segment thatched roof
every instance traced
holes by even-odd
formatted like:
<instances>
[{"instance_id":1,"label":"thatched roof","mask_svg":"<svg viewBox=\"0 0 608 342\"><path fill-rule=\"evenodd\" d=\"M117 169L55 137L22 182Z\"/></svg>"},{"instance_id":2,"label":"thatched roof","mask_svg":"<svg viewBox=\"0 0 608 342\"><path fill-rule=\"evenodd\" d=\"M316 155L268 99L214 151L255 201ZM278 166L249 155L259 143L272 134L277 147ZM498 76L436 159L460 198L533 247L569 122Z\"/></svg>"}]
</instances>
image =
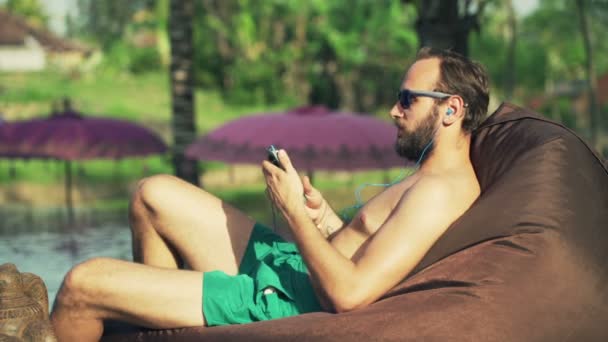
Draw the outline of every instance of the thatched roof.
<instances>
[{"instance_id":1,"label":"thatched roof","mask_svg":"<svg viewBox=\"0 0 608 342\"><path fill-rule=\"evenodd\" d=\"M59 37L47 30L34 27L26 22L24 19L6 11L0 10L0 46L5 45L19 46L25 44L25 40L28 36L32 36L42 45L45 50L53 52L62 52L77 51L86 53L89 49L82 46Z\"/></svg>"}]
</instances>

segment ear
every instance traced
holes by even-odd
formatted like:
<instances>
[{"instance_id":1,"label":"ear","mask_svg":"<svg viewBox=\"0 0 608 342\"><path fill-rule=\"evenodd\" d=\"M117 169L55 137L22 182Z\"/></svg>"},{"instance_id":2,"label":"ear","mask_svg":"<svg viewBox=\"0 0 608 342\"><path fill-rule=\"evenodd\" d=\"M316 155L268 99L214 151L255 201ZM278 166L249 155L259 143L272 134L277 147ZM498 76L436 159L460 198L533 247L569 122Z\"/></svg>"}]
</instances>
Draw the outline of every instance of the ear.
<instances>
[{"instance_id":1,"label":"ear","mask_svg":"<svg viewBox=\"0 0 608 342\"><path fill-rule=\"evenodd\" d=\"M466 106L462 97L456 95L451 97L446 103L443 119L443 124L448 126L459 120L460 120L464 117L466 110ZM448 113L452 113L449 116Z\"/></svg>"}]
</instances>

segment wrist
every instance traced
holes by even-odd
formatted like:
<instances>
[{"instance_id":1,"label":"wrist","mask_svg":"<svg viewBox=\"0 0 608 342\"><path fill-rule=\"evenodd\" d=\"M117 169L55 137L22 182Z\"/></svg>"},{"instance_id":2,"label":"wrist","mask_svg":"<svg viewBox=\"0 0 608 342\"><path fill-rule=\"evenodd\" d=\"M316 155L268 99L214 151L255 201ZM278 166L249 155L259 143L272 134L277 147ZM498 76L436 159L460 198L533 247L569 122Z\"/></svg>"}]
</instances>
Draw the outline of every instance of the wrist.
<instances>
[{"instance_id":1,"label":"wrist","mask_svg":"<svg viewBox=\"0 0 608 342\"><path fill-rule=\"evenodd\" d=\"M323 225L327 220L328 211L328 207L329 207L325 199L322 199L322 202L320 206L320 214L314 221L314 223L318 226Z\"/></svg>"},{"instance_id":2,"label":"wrist","mask_svg":"<svg viewBox=\"0 0 608 342\"><path fill-rule=\"evenodd\" d=\"M313 222L325 238L329 235L327 231L327 223L328 205L325 201L324 198L319 209L320 213L320 214L317 218L313 219Z\"/></svg>"},{"instance_id":3,"label":"wrist","mask_svg":"<svg viewBox=\"0 0 608 342\"><path fill-rule=\"evenodd\" d=\"M290 209L283 212L283 215L289 224L297 222L302 219L303 215L304 216L309 220L310 220L304 206L292 206Z\"/></svg>"}]
</instances>

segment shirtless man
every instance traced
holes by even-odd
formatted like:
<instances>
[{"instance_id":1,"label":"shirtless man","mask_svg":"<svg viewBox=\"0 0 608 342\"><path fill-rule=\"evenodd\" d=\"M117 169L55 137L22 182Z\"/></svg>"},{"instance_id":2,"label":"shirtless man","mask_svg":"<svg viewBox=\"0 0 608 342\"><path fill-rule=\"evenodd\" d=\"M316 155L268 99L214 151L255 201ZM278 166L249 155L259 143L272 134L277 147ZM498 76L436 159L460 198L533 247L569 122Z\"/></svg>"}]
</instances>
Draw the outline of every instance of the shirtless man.
<instances>
[{"instance_id":1,"label":"shirtless man","mask_svg":"<svg viewBox=\"0 0 608 342\"><path fill-rule=\"evenodd\" d=\"M479 195L480 189L469 156L471 133L486 115L488 103L487 76L479 65L451 52L423 48L403 80L398 101L389 112L398 128L396 148L400 155L421 162L420 167L413 175L388 188L367 202L350 223L344 224L306 177L301 179L284 150L279 153L282 169L265 160L262 166L271 199L285 218L295 239L295 245L285 242L241 212L203 190L170 176L155 176L142 181L131 202L130 215L135 263L107 258L96 258L75 266L66 276L56 300L51 318L60 341L96 341L103 333L103 319L120 320L147 327L164 328L240 323L277 318L313 311L345 312L369 305L405 278L452 223L466 211ZM178 269L183 261L190 269Z\"/></svg>"}]
</instances>

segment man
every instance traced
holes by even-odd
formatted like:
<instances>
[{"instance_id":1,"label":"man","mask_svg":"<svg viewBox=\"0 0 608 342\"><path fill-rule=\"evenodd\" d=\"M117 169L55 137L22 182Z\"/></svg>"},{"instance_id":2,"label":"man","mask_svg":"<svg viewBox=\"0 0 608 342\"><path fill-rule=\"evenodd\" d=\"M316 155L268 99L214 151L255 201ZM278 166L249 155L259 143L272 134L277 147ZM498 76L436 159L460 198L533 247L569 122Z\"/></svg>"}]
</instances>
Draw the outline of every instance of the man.
<instances>
[{"instance_id":1,"label":"man","mask_svg":"<svg viewBox=\"0 0 608 342\"><path fill-rule=\"evenodd\" d=\"M343 223L306 177L300 178L285 151L278 152L282 169L265 160L262 166L271 199L285 218L295 239L295 245L286 242L241 212L208 193L171 176L155 176L142 181L132 200L130 214L135 263L103 258L93 259L76 266L66 275L52 314L52 322L61 341L93 341L101 337L104 319L120 320L153 328L164 328L242 323L283 317L313 311L345 312L370 305L406 277L449 226L469 208L479 195L480 189L469 156L471 133L486 115L488 103L487 75L480 66L455 53L424 48L403 79L398 101L389 112L398 128L396 147L399 154L420 163L420 168L411 176L391 186L367 202L350 223ZM190 269L178 269L184 262Z\"/></svg>"}]
</instances>

